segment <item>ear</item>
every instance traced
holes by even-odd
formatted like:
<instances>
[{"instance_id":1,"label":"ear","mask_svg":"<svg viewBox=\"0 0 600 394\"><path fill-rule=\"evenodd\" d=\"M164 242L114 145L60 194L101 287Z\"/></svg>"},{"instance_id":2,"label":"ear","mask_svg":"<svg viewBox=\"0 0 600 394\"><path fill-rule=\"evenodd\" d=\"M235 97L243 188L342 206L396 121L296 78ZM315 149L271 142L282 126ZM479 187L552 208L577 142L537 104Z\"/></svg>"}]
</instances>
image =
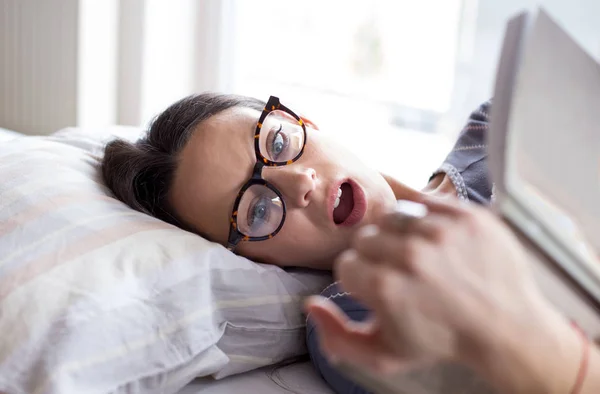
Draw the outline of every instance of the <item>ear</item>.
<instances>
[{"instance_id":1,"label":"ear","mask_svg":"<svg viewBox=\"0 0 600 394\"><path fill-rule=\"evenodd\" d=\"M300 116L300 117L305 124L309 127L316 130L319 130L318 126L313 122L309 119L303 116Z\"/></svg>"}]
</instances>

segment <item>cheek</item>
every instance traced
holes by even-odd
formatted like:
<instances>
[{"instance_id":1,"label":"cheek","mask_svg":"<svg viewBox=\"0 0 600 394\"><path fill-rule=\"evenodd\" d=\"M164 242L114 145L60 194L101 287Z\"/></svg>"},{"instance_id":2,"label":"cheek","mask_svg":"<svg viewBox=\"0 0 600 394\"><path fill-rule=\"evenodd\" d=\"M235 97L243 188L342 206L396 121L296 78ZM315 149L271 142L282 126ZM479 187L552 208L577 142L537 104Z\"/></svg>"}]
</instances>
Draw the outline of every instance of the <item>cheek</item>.
<instances>
[{"instance_id":1,"label":"cheek","mask_svg":"<svg viewBox=\"0 0 600 394\"><path fill-rule=\"evenodd\" d=\"M328 268L337 252L341 247L339 238L327 233L313 224L304 216L300 215L301 210L288 215L283 229L273 239L265 241L240 244L238 252L243 255L253 260L281 266L320 267L326 266Z\"/></svg>"},{"instance_id":2,"label":"cheek","mask_svg":"<svg viewBox=\"0 0 600 394\"><path fill-rule=\"evenodd\" d=\"M389 197L391 192L390 188L386 181L376 169L368 165L359 157L339 143L328 138L323 137L315 140L315 154L319 155L327 164L326 166L330 168L335 168L344 175L357 178L360 181L361 185L379 197Z\"/></svg>"},{"instance_id":3,"label":"cheek","mask_svg":"<svg viewBox=\"0 0 600 394\"><path fill-rule=\"evenodd\" d=\"M325 135L319 138L315 138L314 151L317 156L330 168L334 168L344 175L361 178L362 183L374 184L379 182L380 173L372 167L367 165L360 157L360 151L357 156L355 152L348 149L342 144Z\"/></svg>"},{"instance_id":4,"label":"cheek","mask_svg":"<svg viewBox=\"0 0 600 394\"><path fill-rule=\"evenodd\" d=\"M340 176L352 175L348 172L356 173L360 169L364 169L364 164L352 153L336 141L324 136L320 135L311 139L311 144L307 146L306 152L307 159L319 174L323 176L327 179L334 179Z\"/></svg>"},{"instance_id":5,"label":"cheek","mask_svg":"<svg viewBox=\"0 0 600 394\"><path fill-rule=\"evenodd\" d=\"M314 149L317 153L333 160L346 159L350 159L354 160L356 159L353 154L349 151L341 144L331 137L324 134L319 134L317 138L313 138L314 144L313 143Z\"/></svg>"}]
</instances>

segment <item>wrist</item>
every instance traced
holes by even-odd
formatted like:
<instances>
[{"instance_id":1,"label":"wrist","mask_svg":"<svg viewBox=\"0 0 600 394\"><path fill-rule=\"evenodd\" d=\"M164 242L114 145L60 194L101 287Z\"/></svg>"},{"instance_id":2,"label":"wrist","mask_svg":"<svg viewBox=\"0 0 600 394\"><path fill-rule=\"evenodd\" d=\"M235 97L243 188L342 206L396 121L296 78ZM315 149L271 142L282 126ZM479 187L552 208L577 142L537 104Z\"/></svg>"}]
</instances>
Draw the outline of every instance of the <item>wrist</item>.
<instances>
[{"instance_id":1,"label":"wrist","mask_svg":"<svg viewBox=\"0 0 600 394\"><path fill-rule=\"evenodd\" d=\"M467 360L468 364L498 388L501 393L558 393L562 394L570 392L576 380L580 365L582 352L582 342L580 336L565 319L549 307L542 306L538 313L532 314L528 319L512 321L494 331L494 333L479 344L473 352L474 356Z\"/></svg>"}]
</instances>

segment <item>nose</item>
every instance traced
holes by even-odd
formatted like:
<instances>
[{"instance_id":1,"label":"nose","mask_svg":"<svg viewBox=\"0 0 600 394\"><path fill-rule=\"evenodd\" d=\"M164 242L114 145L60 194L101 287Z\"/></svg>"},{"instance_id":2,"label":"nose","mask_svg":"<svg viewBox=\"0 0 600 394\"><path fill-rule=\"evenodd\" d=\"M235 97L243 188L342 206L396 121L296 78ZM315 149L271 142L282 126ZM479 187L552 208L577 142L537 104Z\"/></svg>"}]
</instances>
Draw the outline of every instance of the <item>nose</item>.
<instances>
[{"instance_id":1,"label":"nose","mask_svg":"<svg viewBox=\"0 0 600 394\"><path fill-rule=\"evenodd\" d=\"M283 195L287 205L303 208L310 204L313 192L316 188L318 180L316 172L313 168L309 168L296 165L290 165L277 168L270 168L263 172L264 179L275 185Z\"/></svg>"}]
</instances>

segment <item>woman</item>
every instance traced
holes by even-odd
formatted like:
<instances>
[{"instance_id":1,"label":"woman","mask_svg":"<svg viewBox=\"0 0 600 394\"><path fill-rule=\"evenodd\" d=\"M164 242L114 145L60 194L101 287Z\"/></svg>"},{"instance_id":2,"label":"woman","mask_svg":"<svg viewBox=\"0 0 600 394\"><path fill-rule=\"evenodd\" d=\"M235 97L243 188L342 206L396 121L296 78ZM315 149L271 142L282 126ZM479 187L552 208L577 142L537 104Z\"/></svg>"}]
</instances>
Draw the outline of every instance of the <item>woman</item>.
<instances>
[{"instance_id":1,"label":"woman","mask_svg":"<svg viewBox=\"0 0 600 394\"><path fill-rule=\"evenodd\" d=\"M134 144L116 140L107 146L102 168L105 181L117 197L133 208L202 235L256 261L280 265L330 269L335 258L350 246L350 241L361 227L372 223L395 206L397 199L420 200L426 195L442 198L456 198L485 203L491 198L491 190L486 178L484 137L487 124L488 102L473 113L454 150L420 193L368 167L305 117L301 117L272 96L267 103L245 97L207 93L188 97L174 104L157 117L146 136ZM327 381L340 393L352 383L332 369L320 352L315 336L308 339L311 356ZM336 297L336 303L354 320L363 320L368 311L348 296ZM338 290L335 284L327 290L335 294Z\"/></svg>"},{"instance_id":2,"label":"woman","mask_svg":"<svg viewBox=\"0 0 600 394\"><path fill-rule=\"evenodd\" d=\"M146 136L134 144L119 140L112 142L106 147L102 170L105 181L117 197L133 208L199 234L253 260L283 266L295 266L330 269L336 256L349 247L349 241L359 228L393 207L397 199L415 200L424 193L441 196L455 195L456 191L451 180L442 173L432 179L424 192L418 192L368 167L305 117L301 117L272 97L267 104L255 99L230 95L206 93L185 98L169 107L154 120Z\"/></svg>"}]
</instances>

